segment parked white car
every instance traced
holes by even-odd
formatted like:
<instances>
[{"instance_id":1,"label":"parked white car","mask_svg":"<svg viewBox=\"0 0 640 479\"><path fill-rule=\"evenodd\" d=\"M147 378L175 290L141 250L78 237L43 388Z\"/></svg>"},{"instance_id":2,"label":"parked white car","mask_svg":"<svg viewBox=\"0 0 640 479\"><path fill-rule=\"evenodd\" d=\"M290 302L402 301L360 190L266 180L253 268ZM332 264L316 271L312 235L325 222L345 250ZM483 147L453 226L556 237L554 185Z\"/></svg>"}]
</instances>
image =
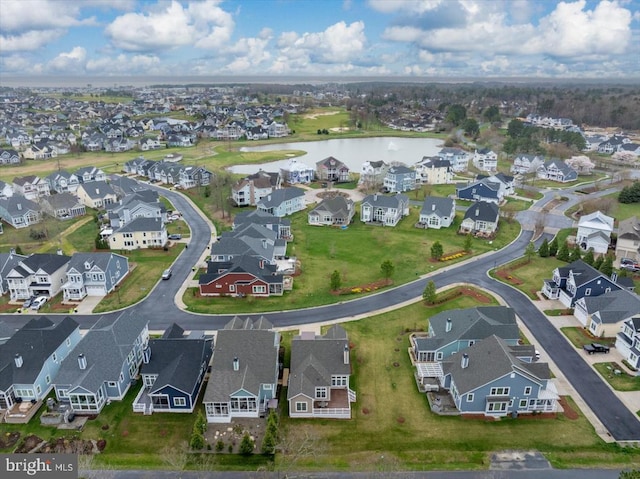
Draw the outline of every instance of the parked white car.
<instances>
[{"instance_id":1,"label":"parked white car","mask_svg":"<svg viewBox=\"0 0 640 479\"><path fill-rule=\"evenodd\" d=\"M47 297L45 296L38 296L31 304L30 309L38 311L47 301Z\"/></svg>"}]
</instances>

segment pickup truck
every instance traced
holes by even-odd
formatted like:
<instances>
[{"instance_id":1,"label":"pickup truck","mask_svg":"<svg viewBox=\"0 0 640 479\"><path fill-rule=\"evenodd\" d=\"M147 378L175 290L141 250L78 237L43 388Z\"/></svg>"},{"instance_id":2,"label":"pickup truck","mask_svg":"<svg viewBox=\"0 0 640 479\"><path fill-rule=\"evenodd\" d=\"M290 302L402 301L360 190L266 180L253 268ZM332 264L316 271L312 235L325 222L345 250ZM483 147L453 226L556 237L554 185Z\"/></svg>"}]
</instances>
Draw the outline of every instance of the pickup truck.
<instances>
[{"instance_id":1,"label":"pickup truck","mask_svg":"<svg viewBox=\"0 0 640 479\"><path fill-rule=\"evenodd\" d=\"M598 343L592 343L590 344L586 344L582 347L588 354L601 353L609 353L610 349L609 347Z\"/></svg>"}]
</instances>

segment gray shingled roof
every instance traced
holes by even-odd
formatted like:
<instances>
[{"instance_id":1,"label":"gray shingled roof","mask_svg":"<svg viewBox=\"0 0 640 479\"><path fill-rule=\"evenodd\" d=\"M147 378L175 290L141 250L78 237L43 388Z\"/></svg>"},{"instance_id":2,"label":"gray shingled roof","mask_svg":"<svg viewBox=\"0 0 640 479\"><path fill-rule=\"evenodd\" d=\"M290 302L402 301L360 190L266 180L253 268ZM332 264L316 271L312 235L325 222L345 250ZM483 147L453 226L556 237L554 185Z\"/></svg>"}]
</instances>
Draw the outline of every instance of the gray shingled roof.
<instances>
[{"instance_id":1,"label":"gray shingled roof","mask_svg":"<svg viewBox=\"0 0 640 479\"><path fill-rule=\"evenodd\" d=\"M17 216L21 216L30 210L38 212L40 208L38 204L20 195L13 195L12 197L6 198L0 198L0 206L8 212L11 217Z\"/></svg>"},{"instance_id":2,"label":"gray shingled roof","mask_svg":"<svg viewBox=\"0 0 640 479\"><path fill-rule=\"evenodd\" d=\"M80 185L80 189L81 187L91 199L101 199L108 195L116 195L113 189L106 181L91 181Z\"/></svg>"},{"instance_id":3,"label":"gray shingled roof","mask_svg":"<svg viewBox=\"0 0 640 479\"><path fill-rule=\"evenodd\" d=\"M584 296L584 302L587 310L590 315L598 314L602 322L606 324L613 324L635 315L640 314L640 297L637 295L627 290L621 289L622 290L611 291L596 297L590 296Z\"/></svg>"},{"instance_id":4,"label":"gray shingled roof","mask_svg":"<svg viewBox=\"0 0 640 479\"><path fill-rule=\"evenodd\" d=\"M310 214L319 215L323 212L327 212L336 217L348 218L349 214L349 208L354 209L353 201L342 196L339 195L335 197L323 199L315 208L308 213Z\"/></svg>"},{"instance_id":5,"label":"gray shingled roof","mask_svg":"<svg viewBox=\"0 0 640 479\"><path fill-rule=\"evenodd\" d=\"M432 337L417 337L415 340L419 350L424 351L434 351L455 341L464 340L480 340L495 334L504 339L513 340L519 339L519 332L514 311L510 308L503 306L486 306L473 308L448 310L437 314L429 319L430 327L434 334ZM451 330L446 332L447 319L451 319Z\"/></svg>"},{"instance_id":6,"label":"gray shingled roof","mask_svg":"<svg viewBox=\"0 0 640 479\"><path fill-rule=\"evenodd\" d=\"M541 382L551 378L548 364L539 362L529 363L518 359L515 355L513 349L497 336L493 335L468 348L442 363L443 373L451 375L459 394L465 394L496 379L518 370L535 381ZM463 352L468 355L469 362L466 368L462 368L461 361Z\"/></svg>"},{"instance_id":7,"label":"gray shingled roof","mask_svg":"<svg viewBox=\"0 0 640 479\"><path fill-rule=\"evenodd\" d=\"M70 385L69 389L80 387L94 393L106 381L117 381L127 356L133 348L134 343L148 323L148 318L129 312L124 312L116 317L112 316L102 316L91 329L87 331L77 346L63 362L55 383L62 385ZM87 364L86 369L80 369L78 362L78 357L81 353L85 356Z\"/></svg>"},{"instance_id":8,"label":"gray shingled roof","mask_svg":"<svg viewBox=\"0 0 640 479\"><path fill-rule=\"evenodd\" d=\"M76 206L81 206L78 199L72 194L67 192L62 192L64 193L60 193L46 197L42 200L48 202L54 210L66 208L67 209L72 208Z\"/></svg>"},{"instance_id":9,"label":"gray shingled roof","mask_svg":"<svg viewBox=\"0 0 640 479\"><path fill-rule=\"evenodd\" d=\"M231 395L242 389L258 397L261 384L273 384L277 383L278 367L278 344L276 344L277 333L271 330L259 329L224 329L217 332L215 344L210 378L203 398L203 402L228 402ZM234 371L234 358L238 359L239 369Z\"/></svg>"},{"instance_id":10,"label":"gray shingled roof","mask_svg":"<svg viewBox=\"0 0 640 479\"><path fill-rule=\"evenodd\" d=\"M152 218L138 217L117 230L115 233L134 232L162 231L163 227L163 222L158 218Z\"/></svg>"},{"instance_id":11,"label":"gray shingled roof","mask_svg":"<svg viewBox=\"0 0 640 479\"><path fill-rule=\"evenodd\" d=\"M259 205L260 205L266 208L270 208L277 207L287 200L304 196L304 192L301 188L293 187L287 187L289 188L284 188L274 191L259 201Z\"/></svg>"},{"instance_id":12,"label":"gray shingled roof","mask_svg":"<svg viewBox=\"0 0 640 479\"><path fill-rule=\"evenodd\" d=\"M496 204L491 202L477 201L468 208L464 215L464 219L471 219L475 221L479 220L481 221L494 222L498 221L499 212L499 208Z\"/></svg>"},{"instance_id":13,"label":"gray shingled roof","mask_svg":"<svg viewBox=\"0 0 640 479\"><path fill-rule=\"evenodd\" d=\"M69 262L71 258L65 255L41 253L35 253L20 262L32 271L37 272L39 268L50 275Z\"/></svg>"},{"instance_id":14,"label":"gray shingled roof","mask_svg":"<svg viewBox=\"0 0 640 479\"><path fill-rule=\"evenodd\" d=\"M362 204L368 204L374 207L391 208L401 209L403 202L408 204L408 197L402 194L390 195L384 195L375 193L377 194L368 195L363 199Z\"/></svg>"},{"instance_id":15,"label":"gray shingled roof","mask_svg":"<svg viewBox=\"0 0 640 479\"><path fill-rule=\"evenodd\" d=\"M0 348L0 390L5 390L13 384L33 384L41 371L44 363L53 353L79 326L77 322L68 316L56 324L46 317L32 319L10 337ZM23 363L21 367L16 367L15 360L16 354L21 355Z\"/></svg>"},{"instance_id":16,"label":"gray shingled roof","mask_svg":"<svg viewBox=\"0 0 640 479\"><path fill-rule=\"evenodd\" d=\"M450 216L454 205L454 200L450 198L427 196L424 200L420 215L429 215L435 213L439 217Z\"/></svg>"},{"instance_id":17,"label":"gray shingled roof","mask_svg":"<svg viewBox=\"0 0 640 479\"><path fill-rule=\"evenodd\" d=\"M288 400L302 393L311 398L315 398L315 387L331 387L331 375L350 375L351 367L349 363L345 364L344 359L344 352L349 346L346 332L340 325L333 325L324 336L315 336L311 339L304 334L293 339L291 345L291 371L289 376L288 393Z\"/></svg>"}]
</instances>

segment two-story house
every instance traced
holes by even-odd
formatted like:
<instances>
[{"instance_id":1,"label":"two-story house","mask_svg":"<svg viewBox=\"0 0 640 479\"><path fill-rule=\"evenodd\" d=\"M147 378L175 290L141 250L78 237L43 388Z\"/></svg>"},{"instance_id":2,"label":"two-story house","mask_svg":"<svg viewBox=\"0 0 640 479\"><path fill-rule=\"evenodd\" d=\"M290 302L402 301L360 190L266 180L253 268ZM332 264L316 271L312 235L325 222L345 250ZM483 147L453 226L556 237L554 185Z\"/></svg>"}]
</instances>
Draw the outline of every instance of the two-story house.
<instances>
[{"instance_id":1,"label":"two-story house","mask_svg":"<svg viewBox=\"0 0 640 479\"><path fill-rule=\"evenodd\" d=\"M619 222L616 249L616 258L619 259L628 258L640 262L640 221L638 216L633 216Z\"/></svg>"},{"instance_id":2,"label":"two-story house","mask_svg":"<svg viewBox=\"0 0 640 479\"><path fill-rule=\"evenodd\" d=\"M0 198L0 219L15 228L25 228L40 222L42 218L41 210L39 205L33 201L27 199L20 195L14 195L7 198Z\"/></svg>"},{"instance_id":3,"label":"two-story house","mask_svg":"<svg viewBox=\"0 0 640 479\"><path fill-rule=\"evenodd\" d=\"M572 168L564 162L557 159L552 159L544 163L538 168L536 173L538 178L564 183L577 180L578 176L577 171Z\"/></svg>"},{"instance_id":4,"label":"two-story house","mask_svg":"<svg viewBox=\"0 0 640 479\"><path fill-rule=\"evenodd\" d=\"M311 183L313 181L315 174L315 169L301 162L294 158L292 158L287 164L286 166L280 169L280 175L283 182L291 185L300 183L305 184Z\"/></svg>"},{"instance_id":5,"label":"two-story house","mask_svg":"<svg viewBox=\"0 0 640 479\"><path fill-rule=\"evenodd\" d=\"M396 226L402 217L409 216L409 199L406 195L398 194L392 196L376 194L366 196L361 203L360 214L361 221L368 224L377 224L385 226Z\"/></svg>"},{"instance_id":6,"label":"two-story house","mask_svg":"<svg viewBox=\"0 0 640 479\"><path fill-rule=\"evenodd\" d=\"M332 198L325 198L314 208L308 214L308 224L312 225L321 226L325 225L332 226L340 226L350 224L355 213L354 202L350 199L339 195Z\"/></svg>"},{"instance_id":7,"label":"two-story house","mask_svg":"<svg viewBox=\"0 0 640 479\"><path fill-rule=\"evenodd\" d=\"M232 186L231 190L234 203L238 206L256 206L258 202L281 187L280 176L278 173L269 173L261 170L256 173L240 180Z\"/></svg>"},{"instance_id":8,"label":"two-story house","mask_svg":"<svg viewBox=\"0 0 640 479\"><path fill-rule=\"evenodd\" d=\"M22 177L15 177L13 180L13 185L14 193L22 196L29 200L37 201L40 198L50 194L50 189L49 184L46 180L34 175L30 175Z\"/></svg>"},{"instance_id":9,"label":"two-story house","mask_svg":"<svg viewBox=\"0 0 640 479\"><path fill-rule=\"evenodd\" d=\"M350 174L348 166L339 160L331 156L330 156L322 160L316 162L316 179L320 181L339 182L348 182L350 179Z\"/></svg>"},{"instance_id":10,"label":"two-story house","mask_svg":"<svg viewBox=\"0 0 640 479\"><path fill-rule=\"evenodd\" d=\"M160 218L154 218L138 217L118 229L111 234L108 239L110 249L115 250L128 250L154 248L162 248L167 244L168 236L165 223Z\"/></svg>"},{"instance_id":11,"label":"two-story house","mask_svg":"<svg viewBox=\"0 0 640 479\"><path fill-rule=\"evenodd\" d=\"M282 217L290 215L296 212L304 210L306 206L304 190L296 187L288 187L274 191L257 202L257 209L264 212L271 214L277 217Z\"/></svg>"},{"instance_id":12,"label":"two-story house","mask_svg":"<svg viewBox=\"0 0 640 479\"><path fill-rule=\"evenodd\" d=\"M471 234L481 236L490 236L496 232L499 224L499 208L496 203L483 201L477 201L468 208L461 223L459 231L463 234Z\"/></svg>"},{"instance_id":13,"label":"two-story house","mask_svg":"<svg viewBox=\"0 0 640 479\"><path fill-rule=\"evenodd\" d=\"M420 161L415 164L416 178L416 182L420 184L448 184L452 182L453 176L453 170L450 161L447 159L443 159L437 156L429 157L425 156Z\"/></svg>"},{"instance_id":14,"label":"two-story house","mask_svg":"<svg viewBox=\"0 0 640 479\"><path fill-rule=\"evenodd\" d=\"M594 253L606 254L608 250L614 225L614 218L610 217L599 211L590 214L581 216L578 223L578 229L576 237L576 243L585 251L592 249Z\"/></svg>"},{"instance_id":15,"label":"two-story house","mask_svg":"<svg viewBox=\"0 0 640 479\"><path fill-rule=\"evenodd\" d=\"M629 319L640 314L640 298L637 294L625 289L611 291L598 296L584 296L576 301L574 307L574 315L583 327L587 328L592 335L596 337L615 337L620 330L623 323Z\"/></svg>"},{"instance_id":16,"label":"two-story house","mask_svg":"<svg viewBox=\"0 0 640 479\"><path fill-rule=\"evenodd\" d=\"M440 150L437 154L437 156L444 160L448 160L450 162L451 166L453 172L462 172L468 170L468 164L470 157L469 153L459 148L453 147L445 147Z\"/></svg>"},{"instance_id":17,"label":"two-story house","mask_svg":"<svg viewBox=\"0 0 640 479\"><path fill-rule=\"evenodd\" d=\"M106 208L110 204L117 202L117 196L112 187L106 181L91 181L80 184L76 192L79 201L87 207L101 210Z\"/></svg>"},{"instance_id":18,"label":"two-story house","mask_svg":"<svg viewBox=\"0 0 640 479\"><path fill-rule=\"evenodd\" d=\"M384 178L389 167L384 161L372 161L368 160L362 163L359 180L359 184L367 188L376 189L382 185Z\"/></svg>"},{"instance_id":19,"label":"two-story house","mask_svg":"<svg viewBox=\"0 0 640 479\"><path fill-rule=\"evenodd\" d=\"M12 248L9 253L0 253L0 296L8 292L8 285L6 276L13 268L17 266L19 262L27 258L27 256L16 254L14 249Z\"/></svg>"},{"instance_id":20,"label":"two-story house","mask_svg":"<svg viewBox=\"0 0 640 479\"><path fill-rule=\"evenodd\" d=\"M475 150L473 158L473 163L475 167L482 171L495 171L497 168L497 154L489 148L482 148Z\"/></svg>"},{"instance_id":21,"label":"two-story house","mask_svg":"<svg viewBox=\"0 0 640 479\"><path fill-rule=\"evenodd\" d=\"M640 369L640 314L637 314L623 321L620 332L617 333L615 347L632 368Z\"/></svg>"},{"instance_id":22,"label":"two-story house","mask_svg":"<svg viewBox=\"0 0 640 479\"><path fill-rule=\"evenodd\" d=\"M291 223L290 219L277 217L269 213L257 210L251 210L253 211L241 212L235 215L232 227L234 230L249 224L261 225L275 232L278 239L284 239L288 241L293 240L293 235L291 231Z\"/></svg>"},{"instance_id":23,"label":"two-story house","mask_svg":"<svg viewBox=\"0 0 640 479\"><path fill-rule=\"evenodd\" d=\"M80 183L80 181L75 174L61 170L51 174L45 178L49 185L51 190L60 193L68 192L69 193L75 193Z\"/></svg>"},{"instance_id":24,"label":"two-story house","mask_svg":"<svg viewBox=\"0 0 640 479\"><path fill-rule=\"evenodd\" d=\"M416 226L423 228L433 228L438 229L450 226L455 218L455 200L451 198L436 197L430 196L426 196L421 210L419 220Z\"/></svg>"},{"instance_id":25,"label":"two-story house","mask_svg":"<svg viewBox=\"0 0 640 479\"><path fill-rule=\"evenodd\" d=\"M64 301L79 301L88 296L104 296L113 291L129 272L128 257L112 253L93 252L95 253L75 253L69 261L66 272L66 282L62 285Z\"/></svg>"},{"instance_id":26,"label":"two-story house","mask_svg":"<svg viewBox=\"0 0 640 479\"><path fill-rule=\"evenodd\" d=\"M269 321L262 317L254 321L249 318L242 320L236 317L221 330L217 332L209 380L205 390L203 401L207 422L212 423L228 423L237 418L256 418L266 415L269 409L275 407L272 401L276 398L279 369L278 352L280 344L280 336Z\"/></svg>"},{"instance_id":27,"label":"two-story house","mask_svg":"<svg viewBox=\"0 0 640 479\"><path fill-rule=\"evenodd\" d=\"M82 167L75 171L75 175L81 183L87 183L97 181L105 182L108 179L104 171L96 167L92 166L85 166L87 167Z\"/></svg>"},{"instance_id":28,"label":"two-story house","mask_svg":"<svg viewBox=\"0 0 640 479\"><path fill-rule=\"evenodd\" d=\"M11 301L25 300L33 296L45 296L51 298L59 293L65 280L66 267L71 257L60 254L46 254L34 253L21 261L7 273L7 283L10 295Z\"/></svg>"},{"instance_id":29,"label":"two-story house","mask_svg":"<svg viewBox=\"0 0 640 479\"><path fill-rule=\"evenodd\" d=\"M122 400L139 372L143 357L143 351L149 340L148 319L142 315L126 312L116 315L103 316L87 331L74 349L62 363L54 385L56 396L59 401L69 404L72 411L77 414L92 415L99 414L108 401Z\"/></svg>"},{"instance_id":30,"label":"two-story house","mask_svg":"<svg viewBox=\"0 0 640 479\"><path fill-rule=\"evenodd\" d=\"M323 335L317 335L313 332L302 331L299 336L294 337L291 343L291 365L288 383L287 400L289 404L289 416L293 418L326 418L351 419L351 404L356 402L356 394L350 387L349 380L351 373L350 351L347 333L340 325L334 325Z\"/></svg>"},{"instance_id":31,"label":"two-story house","mask_svg":"<svg viewBox=\"0 0 640 479\"><path fill-rule=\"evenodd\" d=\"M416 187L416 171L403 165L394 165L388 169L383 180L383 187L387 192L400 193L414 190Z\"/></svg>"},{"instance_id":32,"label":"two-story house","mask_svg":"<svg viewBox=\"0 0 640 479\"><path fill-rule=\"evenodd\" d=\"M544 163L544 159L542 156L531 154L519 154L514 158L513 163L509 171L514 174L524 175L530 173L535 173L540 166Z\"/></svg>"}]
</instances>

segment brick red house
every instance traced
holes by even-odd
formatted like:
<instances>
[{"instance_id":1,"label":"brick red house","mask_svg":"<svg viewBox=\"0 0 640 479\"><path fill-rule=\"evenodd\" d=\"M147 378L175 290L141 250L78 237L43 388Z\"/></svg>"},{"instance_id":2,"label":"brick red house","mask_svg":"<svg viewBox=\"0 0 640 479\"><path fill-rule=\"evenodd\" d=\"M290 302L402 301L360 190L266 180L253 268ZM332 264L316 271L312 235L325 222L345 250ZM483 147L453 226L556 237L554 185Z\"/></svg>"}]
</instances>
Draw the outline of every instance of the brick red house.
<instances>
[{"instance_id":1,"label":"brick red house","mask_svg":"<svg viewBox=\"0 0 640 479\"><path fill-rule=\"evenodd\" d=\"M256 296L260 297L279 296L283 294L285 290L290 290L292 286L292 279L277 273L277 266L269 264L262 259L244 255L229 261L212 261L208 263L207 273L200 276L199 281L200 294L204 296Z\"/></svg>"}]
</instances>

